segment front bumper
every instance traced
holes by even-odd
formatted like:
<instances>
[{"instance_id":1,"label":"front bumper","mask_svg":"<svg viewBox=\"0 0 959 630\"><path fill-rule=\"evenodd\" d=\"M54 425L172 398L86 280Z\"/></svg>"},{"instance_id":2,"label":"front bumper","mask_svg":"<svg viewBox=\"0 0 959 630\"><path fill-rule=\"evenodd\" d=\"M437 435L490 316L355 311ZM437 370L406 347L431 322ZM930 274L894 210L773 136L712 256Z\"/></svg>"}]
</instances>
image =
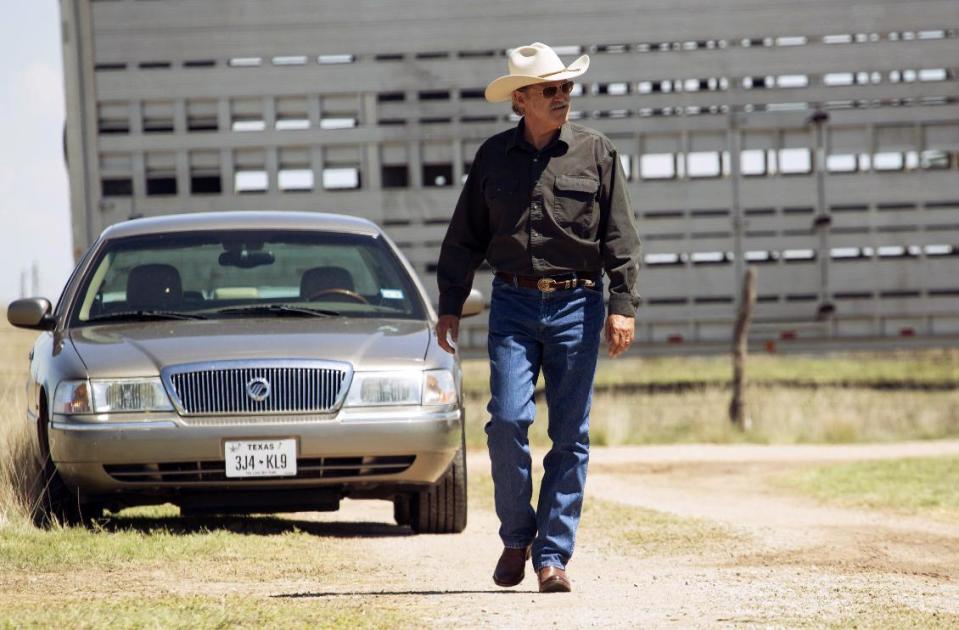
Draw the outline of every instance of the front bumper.
<instances>
[{"instance_id":1,"label":"front bumper","mask_svg":"<svg viewBox=\"0 0 959 630\"><path fill-rule=\"evenodd\" d=\"M446 470L460 446L463 427L463 414L460 408L442 410L397 408L342 410L335 418L301 416L257 418L243 417L219 417L210 423L197 423L197 418L183 419L175 413L128 418L121 422L96 420L90 417L55 415L49 427L50 453L65 483L86 496L145 493L208 488L302 488L314 486L334 486L419 485L435 483ZM197 462L200 466L224 461L224 442L229 439L292 438L297 440L298 460L325 458L370 458L414 455L413 463L401 472L386 474L366 474L361 477L302 478L298 477L214 480L170 480L166 478L133 482L119 480L107 472L106 466Z\"/></svg>"}]
</instances>

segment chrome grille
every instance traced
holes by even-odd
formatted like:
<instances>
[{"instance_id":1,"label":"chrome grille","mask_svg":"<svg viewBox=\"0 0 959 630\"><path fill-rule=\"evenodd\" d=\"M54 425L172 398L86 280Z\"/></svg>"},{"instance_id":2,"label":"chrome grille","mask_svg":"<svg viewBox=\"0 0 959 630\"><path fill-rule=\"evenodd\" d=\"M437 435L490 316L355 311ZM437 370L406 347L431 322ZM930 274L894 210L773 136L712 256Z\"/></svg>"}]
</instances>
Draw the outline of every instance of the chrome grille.
<instances>
[{"instance_id":1,"label":"chrome grille","mask_svg":"<svg viewBox=\"0 0 959 630\"><path fill-rule=\"evenodd\" d=\"M345 393L344 386L350 373L349 364L306 362L285 362L281 364L265 362L226 363L182 366L168 369L164 378L180 413L185 416L224 415L245 415L309 413L318 414L331 412L338 407ZM261 394L263 381L268 384L269 394L262 400L256 400L248 391L249 385L258 380Z\"/></svg>"}]
</instances>

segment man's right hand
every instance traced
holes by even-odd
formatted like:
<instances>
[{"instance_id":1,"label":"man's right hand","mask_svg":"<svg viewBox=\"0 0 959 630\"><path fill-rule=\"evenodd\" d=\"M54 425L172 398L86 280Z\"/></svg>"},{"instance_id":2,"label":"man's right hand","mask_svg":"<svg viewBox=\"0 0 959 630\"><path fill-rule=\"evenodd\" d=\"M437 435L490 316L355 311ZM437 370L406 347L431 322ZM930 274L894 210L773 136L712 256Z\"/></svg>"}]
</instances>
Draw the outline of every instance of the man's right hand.
<instances>
[{"instance_id":1,"label":"man's right hand","mask_svg":"<svg viewBox=\"0 0 959 630\"><path fill-rule=\"evenodd\" d=\"M455 354L456 350L447 339L447 334L451 337L454 344L458 342L459 317L452 315L444 315L439 317L436 327L436 333L440 347L451 354Z\"/></svg>"}]
</instances>

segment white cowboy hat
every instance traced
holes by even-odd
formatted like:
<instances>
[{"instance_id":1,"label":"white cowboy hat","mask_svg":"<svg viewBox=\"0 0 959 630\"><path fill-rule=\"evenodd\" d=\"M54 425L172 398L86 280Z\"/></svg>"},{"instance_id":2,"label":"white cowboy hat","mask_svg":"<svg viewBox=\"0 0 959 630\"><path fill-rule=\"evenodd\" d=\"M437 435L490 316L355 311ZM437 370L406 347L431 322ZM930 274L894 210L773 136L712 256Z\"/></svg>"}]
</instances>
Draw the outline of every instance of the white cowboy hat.
<instances>
[{"instance_id":1,"label":"white cowboy hat","mask_svg":"<svg viewBox=\"0 0 959 630\"><path fill-rule=\"evenodd\" d=\"M509 100L513 91L532 84L569 79L584 74L589 67L589 56L584 54L568 66L564 65L555 51L544 43L535 43L513 49L508 53L508 64L509 74L496 78L485 89L485 99L490 102L501 102Z\"/></svg>"}]
</instances>

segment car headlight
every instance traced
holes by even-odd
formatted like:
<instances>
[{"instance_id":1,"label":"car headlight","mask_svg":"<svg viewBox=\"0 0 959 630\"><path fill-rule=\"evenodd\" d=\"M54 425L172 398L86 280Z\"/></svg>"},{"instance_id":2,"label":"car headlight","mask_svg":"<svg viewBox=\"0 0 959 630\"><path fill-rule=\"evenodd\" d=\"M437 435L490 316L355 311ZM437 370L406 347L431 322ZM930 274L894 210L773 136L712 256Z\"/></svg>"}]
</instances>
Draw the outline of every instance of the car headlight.
<instances>
[{"instance_id":1,"label":"car headlight","mask_svg":"<svg viewBox=\"0 0 959 630\"><path fill-rule=\"evenodd\" d=\"M53 412L72 415L129 412L171 411L173 407L159 378L140 378L136 379L65 381L59 384L56 391Z\"/></svg>"},{"instance_id":2,"label":"car headlight","mask_svg":"<svg viewBox=\"0 0 959 630\"><path fill-rule=\"evenodd\" d=\"M443 406L455 404L458 398L456 386L452 373L447 370L432 370L424 372L423 396L422 405L432 405Z\"/></svg>"},{"instance_id":3,"label":"car headlight","mask_svg":"<svg viewBox=\"0 0 959 630\"><path fill-rule=\"evenodd\" d=\"M347 406L425 405L432 406L443 406L457 403L456 387L452 374L447 370L431 370L423 372L419 371L393 372L355 372L345 403Z\"/></svg>"},{"instance_id":4,"label":"car headlight","mask_svg":"<svg viewBox=\"0 0 959 630\"><path fill-rule=\"evenodd\" d=\"M423 372L355 372L346 401L347 406L408 405L419 405L421 401Z\"/></svg>"}]
</instances>

